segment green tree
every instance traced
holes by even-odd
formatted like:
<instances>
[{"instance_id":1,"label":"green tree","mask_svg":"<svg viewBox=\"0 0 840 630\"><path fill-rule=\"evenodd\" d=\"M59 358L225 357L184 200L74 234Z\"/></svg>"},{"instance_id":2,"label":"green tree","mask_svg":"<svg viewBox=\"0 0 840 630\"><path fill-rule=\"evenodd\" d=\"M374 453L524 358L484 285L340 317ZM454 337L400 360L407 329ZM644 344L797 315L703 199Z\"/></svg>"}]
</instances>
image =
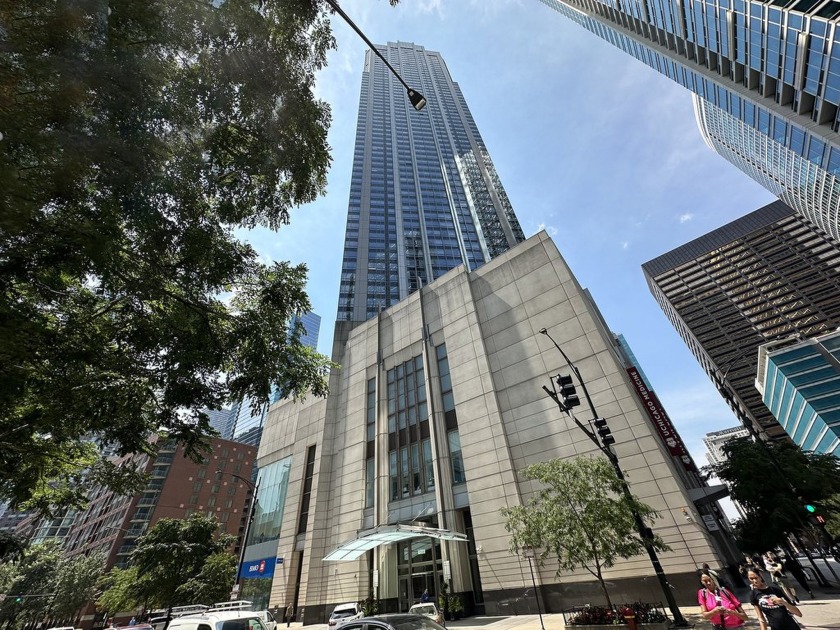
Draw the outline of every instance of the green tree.
<instances>
[{"instance_id":1,"label":"green tree","mask_svg":"<svg viewBox=\"0 0 840 630\"><path fill-rule=\"evenodd\" d=\"M714 475L729 486L731 498L739 503L747 516L736 523L736 534L742 547L749 550L762 551L784 543L788 534L800 531L807 520L804 504L817 504L827 517L838 516L840 512L834 498L840 491L840 460L831 455L806 452L791 442L774 442L763 446L748 438L739 438L728 441L722 448L725 458L721 463L708 466L704 471Z\"/></svg>"},{"instance_id":2,"label":"green tree","mask_svg":"<svg viewBox=\"0 0 840 630\"><path fill-rule=\"evenodd\" d=\"M179 590L180 597L187 603L210 603L227 600L236 577L238 559L230 553L214 553L207 558L198 574L188 580Z\"/></svg>"},{"instance_id":3,"label":"green tree","mask_svg":"<svg viewBox=\"0 0 840 630\"><path fill-rule=\"evenodd\" d=\"M95 599L98 580L102 572L105 562L104 558L98 554L83 556L66 557L61 560L56 570L57 574L53 601L50 613L51 618L71 622L65 625L74 625L81 608Z\"/></svg>"},{"instance_id":4,"label":"green tree","mask_svg":"<svg viewBox=\"0 0 840 630\"><path fill-rule=\"evenodd\" d=\"M632 557L645 551L645 545L639 536L633 513L634 508L645 522L658 516L652 508L632 496L624 495L622 484L608 460L598 457L579 457L572 459L558 459L529 466L521 472L525 479L537 481L542 485L527 505L501 509L507 520L506 528L511 534L510 549L514 554L528 548L539 550L538 561L542 564L551 555L558 561L558 574L581 567L593 575L600 585L608 605L612 604L603 574L604 569L611 568L618 559ZM654 536L651 543L656 550L669 550L659 537Z\"/></svg>"},{"instance_id":5,"label":"green tree","mask_svg":"<svg viewBox=\"0 0 840 630\"><path fill-rule=\"evenodd\" d=\"M137 567L131 567L125 568L113 567L109 572L101 576L97 583L97 589L101 592L96 601L97 609L111 613L133 610L143 607L144 603L149 601L148 594L150 587L149 581L139 576Z\"/></svg>"},{"instance_id":6,"label":"green tree","mask_svg":"<svg viewBox=\"0 0 840 630\"><path fill-rule=\"evenodd\" d=\"M131 566L136 568L148 588L149 603L165 606L169 617L173 605L197 603L189 600L193 586L185 587L194 576L200 576L208 560L216 554L221 554L236 540L233 536L219 533L219 524L215 519L196 514L187 519L160 519L151 530L139 538L130 559ZM211 570L219 568L223 561L214 561L205 576L209 579ZM228 593L233 580L228 581ZM218 576L218 570L213 573Z\"/></svg>"},{"instance_id":7,"label":"green tree","mask_svg":"<svg viewBox=\"0 0 840 630\"><path fill-rule=\"evenodd\" d=\"M6 582L6 598L0 605L0 620L4 620L11 626L22 627L40 620L48 614L56 582L56 569L61 560L61 546L56 540L49 540L43 543L32 545L22 553L16 563L9 563L12 570L1 578Z\"/></svg>"},{"instance_id":8,"label":"green tree","mask_svg":"<svg viewBox=\"0 0 840 630\"><path fill-rule=\"evenodd\" d=\"M290 209L323 193L330 157L327 134L331 108L313 96L314 78L334 44L323 0L141 0L2 0L0 10L0 252L0 498L45 510L83 503L86 488L98 483L129 492L143 481L132 469L111 466L84 437L98 434L122 454L148 452L147 435L162 428L197 458L211 429L204 409L216 409L247 394L256 406L265 403L274 384L295 395L325 395L330 361L299 343L300 330L287 337L285 329L292 316L309 310L305 265L263 264L252 247L236 239L236 229L260 226L276 229L288 222Z\"/></svg>"}]
</instances>

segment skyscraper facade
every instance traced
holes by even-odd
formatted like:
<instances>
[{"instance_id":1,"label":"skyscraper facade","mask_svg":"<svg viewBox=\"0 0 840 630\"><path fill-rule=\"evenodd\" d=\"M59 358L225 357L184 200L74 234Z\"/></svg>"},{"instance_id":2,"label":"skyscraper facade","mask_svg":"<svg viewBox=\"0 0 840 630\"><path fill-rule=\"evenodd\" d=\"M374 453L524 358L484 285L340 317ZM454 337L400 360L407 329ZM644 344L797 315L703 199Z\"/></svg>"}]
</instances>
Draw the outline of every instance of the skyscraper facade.
<instances>
[{"instance_id":1,"label":"skyscraper facade","mask_svg":"<svg viewBox=\"0 0 840 630\"><path fill-rule=\"evenodd\" d=\"M807 339L840 327L840 250L832 239L781 201L776 201L642 265L651 292L701 365L739 415L758 433L764 432L770 437L784 437L784 431L765 404L755 386L759 347L766 342L797 335Z\"/></svg>"},{"instance_id":2,"label":"skyscraper facade","mask_svg":"<svg viewBox=\"0 0 840 630\"><path fill-rule=\"evenodd\" d=\"M525 238L457 82L453 81L441 55L414 44L401 42L377 47L408 84L429 97L426 109L417 112L406 98L405 89L376 55L368 51L363 73L338 307L338 321L364 321L462 263L473 270Z\"/></svg>"},{"instance_id":3,"label":"skyscraper facade","mask_svg":"<svg viewBox=\"0 0 840 630\"><path fill-rule=\"evenodd\" d=\"M791 339L765 344L759 352L759 370L756 383L764 402L795 443L805 450L836 455L840 455L840 333L835 331L825 335L805 340Z\"/></svg>"},{"instance_id":4,"label":"skyscraper facade","mask_svg":"<svg viewBox=\"0 0 840 630\"><path fill-rule=\"evenodd\" d=\"M611 0L540 0L552 8L695 93L698 99L698 118L709 145L783 199L836 240L840 240L840 185L837 178L840 173L840 4L832 0L782 0L774 4L742 0L697 0L691 3L674 0L615 2Z\"/></svg>"}]
</instances>

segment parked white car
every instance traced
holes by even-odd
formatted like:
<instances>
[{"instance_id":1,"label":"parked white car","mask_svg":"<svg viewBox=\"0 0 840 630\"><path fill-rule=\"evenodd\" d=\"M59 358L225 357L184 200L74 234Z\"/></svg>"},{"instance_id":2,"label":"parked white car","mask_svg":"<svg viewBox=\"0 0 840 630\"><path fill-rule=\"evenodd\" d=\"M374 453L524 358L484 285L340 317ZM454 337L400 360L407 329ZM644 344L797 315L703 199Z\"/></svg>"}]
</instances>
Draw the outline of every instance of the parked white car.
<instances>
[{"instance_id":1,"label":"parked white car","mask_svg":"<svg viewBox=\"0 0 840 630\"><path fill-rule=\"evenodd\" d=\"M424 603L419 603L411 606L408 611L409 614L416 614L425 616L440 624L443 623L444 616L438 608L436 604L432 602L426 602Z\"/></svg>"},{"instance_id":2,"label":"parked white car","mask_svg":"<svg viewBox=\"0 0 840 630\"><path fill-rule=\"evenodd\" d=\"M337 605L332 612L328 621L328 625L331 630L339 627L349 621L361 618L365 615L361 607L358 603L348 603Z\"/></svg>"}]
</instances>

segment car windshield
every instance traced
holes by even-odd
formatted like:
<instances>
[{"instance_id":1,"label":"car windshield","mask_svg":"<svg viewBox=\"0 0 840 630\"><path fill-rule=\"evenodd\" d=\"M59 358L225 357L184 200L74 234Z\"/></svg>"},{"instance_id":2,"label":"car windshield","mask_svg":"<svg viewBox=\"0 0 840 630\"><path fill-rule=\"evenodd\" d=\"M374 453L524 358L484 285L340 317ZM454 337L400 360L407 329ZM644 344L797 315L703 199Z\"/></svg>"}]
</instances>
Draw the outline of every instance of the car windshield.
<instances>
[{"instance_id":1,"label":"car windshield","mask_svg":"<svg viewBox=\"0 0 840 630\"><path fill-rule=\"evenodd\" d=\"M266 630L266 629L261 620L257 618L241 618L239 619L232 619L224 621L221 626L221 630Z\"/></svg>"},{"instance_id":2,"label":"car windshield","mask_svg":"<svg viewBox=\"0 0 840 630\"><path fill-rule=\"evenodd\" d=\"M435 608L433 604L425 604L421 605L415 605L410 608L410 612L418 614L436 614Z\"/></svg>"},{"instance_id":3,"label":"car windshield","mask_svg":"<svg viewBox=\"0 0 840 630\"><path fill-rule=\"evenodd\" d=\"M442 626L438 624L426 617L418 617L395 620L389 620L390 625L397 630L444 630Z\"/></svg>"},{"instance_id":4,"label":"car windshield","mask_svg":"<svg viewBox=\"0 0 840 630\"><path fill-rule=\"evenodd\" d=\"M351 609L346 610L334 611L331 616L332 619L339 619L349 617L355 615L355 611Z\"/></svg>"}]
</instances>

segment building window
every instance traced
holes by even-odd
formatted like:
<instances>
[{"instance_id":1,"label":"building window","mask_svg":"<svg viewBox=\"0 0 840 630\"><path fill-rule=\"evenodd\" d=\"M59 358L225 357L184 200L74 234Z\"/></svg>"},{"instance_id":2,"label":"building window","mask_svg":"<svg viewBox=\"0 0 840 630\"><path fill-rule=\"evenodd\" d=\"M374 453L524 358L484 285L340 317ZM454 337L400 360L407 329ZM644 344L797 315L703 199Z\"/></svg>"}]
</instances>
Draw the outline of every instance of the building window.
<instances>
[{"instance_id":1,"label":"building window","mask_svg":"<svg viewBox=\"0 0 840 630\"><path fill-rule=\"evenodd\" d=\"M389 495L391 500L422 494L434 486L434 472L426 469L428 459L421 455L421 442L429 439L428 408L424 366L422 356L417 356L387 371L387 404L389 441L391 445L389 456ZM372 379L368 386L368 409L375 408L375 392ZM374 428L369 425L369 432Z\"/></svg>"},{"instance_id":2,"label":"building window","mask_svg":"<svg viewBox=\"0 0 840 630\"><path fill-rule=\"evenodd\" d=\"M316 447L314 445L307 448L307 457L304 475L303 494L302 492L297 533L301 534L307 531L308 523L308 516L310 505L312 483L314 474L315 452Z\"/></svg>"},{"instance_id":3,"label":"building window","mask_svg":"<svg viewBox=\"0 0 840 630\"><path fill-rule=\"evenodd\" d=\"M214 483L211 487L211 493L216 494L219 492L220 486L218 483Z\"/></svg>"},{"instance_id":4,"label":"building window","mask_svg":"<svg viewBox=\"0 0 840 630\"><path fill-rule=\"evenodd\" d=\"M450 455L452 469L453 485L464 483L466 481L464 471L463 461L460 442L460 438L458 430L453 430L448 432L448 440Z\"/></svg>"},{"instance_id":5,"label":"building window","mask_svg":"<svg viewBox=\"0 0 840 630\"><path fill-rule=\"evenodd\" d=\"M192 494L189 500L189 504L192 505L196 505L198 501L198 494Z\"/></svg>"},{"instance_id":6,"label":"building window","mask_svg":"<svg viewBox=\"0 0 840 630\"><path fill-rule=\"evenodd\" d=\"M198 469L196 477L198 478L196 479L204 479L206 476L206 468L203 467Z\"/></svg>"},{"instance_id":7,"label":"building window","mask_svg":"<svg viewBox=\"0 0 840 630\"><path fill-rule=\"evenodd\" d=\"M368 380L367 387L367 398L366 405L367 409L366 428L366 438L369 442L375 439L376 404L376 392L375 379L373 378Z\"/></svg>"},{"instance_id":8,"label":"building window","mask_svg":"<svg viewBox=\"0 0 840 630\"><path fill-rule=\"evenodd\" d=\"M208 498L207 502L207 506L210 507L214 507L216 504L216 496L212 496Z\"/></svg>"},{"instance_id":9,"label":"building window","mask_svg":"<svg viewBox=\"0 0 840 630\"><path fill-rule=\"evenodd\" d=\"M199 492L204 484L200 481L195 481L193 487L194 492Z\"/></svg>"},{"instance_id":10,"label":"building window","mask_svg":"<svg viewBox=\"0 0 840 630\"><path fill-rule=\"evenodd\" d=\"M291 463L291 456L264 467L260 469L260 477L259 492L257 498L258 509L255 510L255 516L249 531L247 545L256 544L279 538L281 525L283 520Z\"/></svg>"},{"instance_id":11,"label":"building window","mask_svg":"<svg viewBox=\"0 0 840 630\"><path fill-rule=\"evenodd\" d=\"M434 469L431 446L430 439L424 439L422 443L424 466L426 481L426 491L433 491L435 487L435 482Z\"/></svg>"},{"instance_id":12,"label":"building window","mask_svg":"<svg viewBox=\"0 0 840 630\"><path fill-rule=\"evenodd\" d=\"M375 462L374 458L368 458L366 461L365 502L365 508L373 507L374 503Z\"/></svg>"}]
</instances>

